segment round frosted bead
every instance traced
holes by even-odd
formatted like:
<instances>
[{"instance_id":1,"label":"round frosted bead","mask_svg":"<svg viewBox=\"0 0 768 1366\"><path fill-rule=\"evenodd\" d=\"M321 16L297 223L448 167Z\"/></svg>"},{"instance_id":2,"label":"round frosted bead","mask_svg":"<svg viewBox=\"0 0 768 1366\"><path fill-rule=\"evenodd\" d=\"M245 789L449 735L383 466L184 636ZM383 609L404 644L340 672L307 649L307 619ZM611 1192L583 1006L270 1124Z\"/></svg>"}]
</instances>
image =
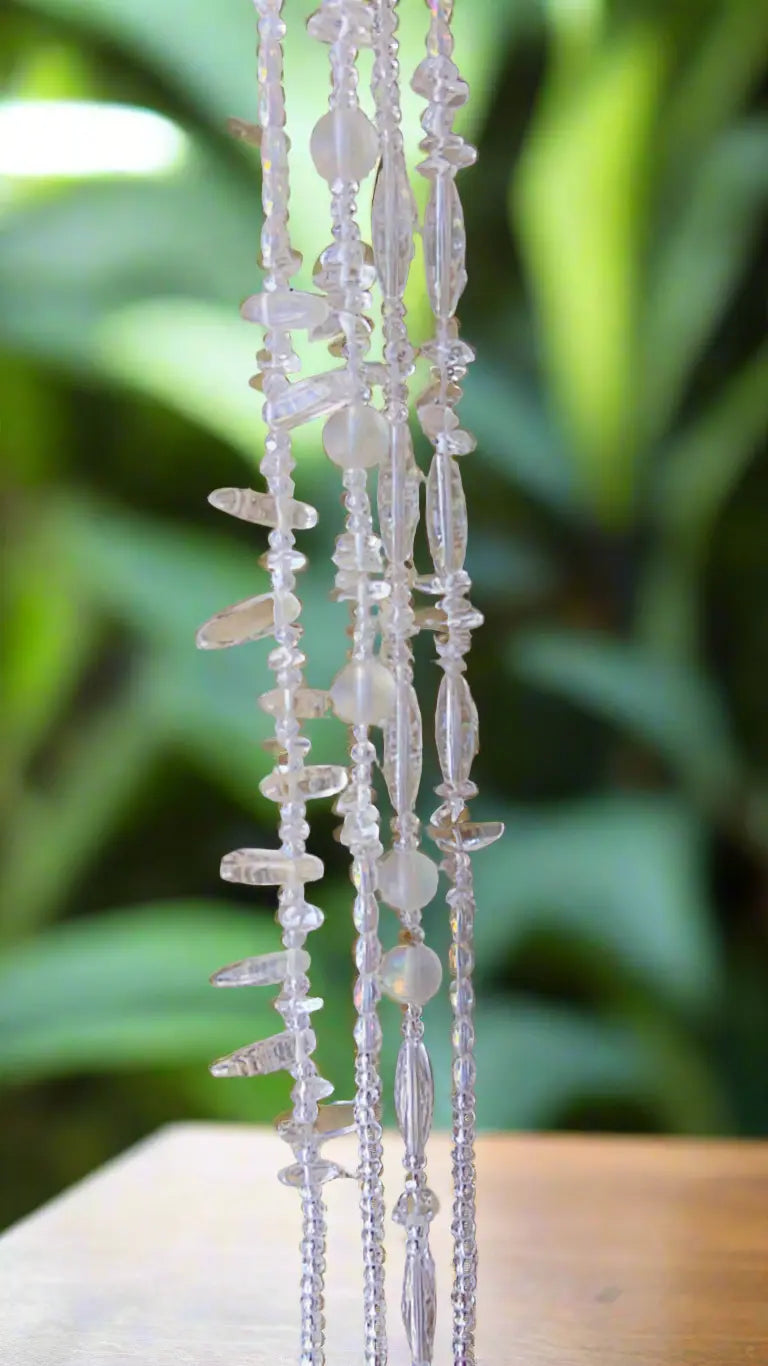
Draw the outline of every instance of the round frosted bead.
<instances>
[{"instance_id":1,"label":"round frosted bead","mask_svg":"<svg viewBox=\"0 0 768 1366\"><path fill-rule=\"evenodd\" d=\"M377 659L373 658L363 661L353 661L347 664L335 678L330 690L331 700L335 714L348 724L365 725L380 725L386 720L394 706L396 693L395 680L390 671Z\"/></svg>"},{"instance_id":2,"label":"round frosted bead","mask_svg":"<svg viewBox=\"0 0 768 1366\"><path fill-rule=\"evenodd\" d=\"M322 435L324 449L331 461L338 466L347 469L366 469L379 465L389 452L389 426L385 417L377 410L363 403L356 402L332 415L325 424Z\"/></svg>"},{"instance_id":3,"label":"round frosted bead","mask_svg":"<svg viewBox=\"0 0 768 1366\"><path fill-rule=\"evenodd\" d=\"M439 877L437 865L427 856L418 850L395 848L385 855L378 866L378 885L382 897L389 906L397 910L411 912L422 909L433 899L437 891Z\"/></svg>"},{"instance_id":4,"label":"round frosted bead","mask_svg":"<svg viewBox=\"0 0 768 1366\"><path fill-rule=\"evenodd\" d=\"M433 950L424 944L399 945L388 952L383 959L379 978L383 992L392 999L402 1004L421 1006L425 1004L437 994L442 980L442 966L439 958Z\"/></svg>"},{"instance_id":5,"label":"round frosted bead","mask_svg":"<svg viewBox=\"0 0 768 1366\"><path fill-rule=\"evenodd\" d=\"M379 153L377 133L372 123L360 109L340 108L323 115L314 128L310 140L310 151L317 171L329 183L336 181L362 181L369 173L375 164Z\"/></svg>"}]
</instances>

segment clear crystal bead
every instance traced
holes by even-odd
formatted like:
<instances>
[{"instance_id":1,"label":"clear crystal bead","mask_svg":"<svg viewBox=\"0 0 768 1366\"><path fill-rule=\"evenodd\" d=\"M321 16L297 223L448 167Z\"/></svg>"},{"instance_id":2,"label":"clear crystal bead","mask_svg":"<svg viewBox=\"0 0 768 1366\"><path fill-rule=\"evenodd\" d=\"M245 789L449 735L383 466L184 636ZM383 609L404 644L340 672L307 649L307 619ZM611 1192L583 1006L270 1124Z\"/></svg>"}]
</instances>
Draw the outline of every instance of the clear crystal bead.
<instances>
[{"instance_id":1,"label":"clear crystal bead","mask_svg":"<svg viewBox=\"0 0 768 1366\"><path fill-rule=\"evenodd\" d=\"M296 904L281 908L279 915L280 923L283 929L290 932L310 933L320 929L325 919L323 912L319 907L302 899Z\"/></svg>"},{"instance_id":2,"label":"clear crystal bead","mask_svg":"<svg viewBox=\"0 0 768 1366\"><path fill-rule=\"evenodd\" d=\"M417 210L408 175L404 154L401 145L387 150L382 160L376 180L372 203L372 231L374 258L384 294L389 296L403 295L414 254L414 235L417 225Z\"/></svg>"},{"instance_id":3,"label":"clear crystal bead","mask_svg":"<svg viewBox=\"0 0 768 1366\"><path fill-rule=\"evenodd\" d=\"M336 43L343 37L357 49L371 46L373 6L363 0L324 0L319 9L310 16L307 22L307 28L311 37L318 41L330 44Z\"/></svg>"},{"instance_id":4,"label":"clear crystal bead","mask_svg":"<svg viewBox=\"0 0 768 1366\"><path fill-rule=\"evenodd\" d=\"M248 297L241 306L241 315L244 320L260 324L265 328L288 329L312 329L321 325L329 315L328 301L322 296L303 291L286 289L273 291L263 291Z\"/></svg>"},{"instance_id":5,"label":"clear crystal bead","mask_svg":"<svg viewBox=\"0 0 768 1366\"><path fill-rule=\"evenodd\" d=\"M321 417L326 417L355 398L355 379L347 368L343 367L289 384L265 405L264 416L266 421L274 427L288 430Z\"/></svg>"},{"instance_id":6,"label":"clear crystal bead","mask_svg":"<svg viewBox=\"0 0 768 1366\"><path fill-rule=\"evenodd\" d=\"M382 724L390 714L395 701L395 682L392 673L375 657L360 661L350 661L337 675L330 690L333 708L338 717L349 724L370 726Z\"/></svg>"},{"instance_id":7,"label":"clear crystal bead","mask_svg":"<svg viewBox=\"0 0 768 1366\"><path fill-rule=\"evenodd\" d=\"M438 993L442 979L442 965L436 953L425 944L399 944L385 954L378 974L381 988L389 998L401 1004L423 1006Z\"/></svg>"},{"instance_id":8,"label":"clear crystal bead","mask_svg":"<svg viewBox=\"0 0 768 1366\"><path fill-rule=\"evenodd\" d=\"M305 766L295 772L289 768L280 766L262 780L259 785L260 792L269 800L281 803L326 798L342 791L348 784L348 772L346 768L338 765L325 764Z\"/></svg>"},{"instance_id":9,"label":"clear crystal bead","mask_svg":"<svg viewBox=\"0 0 768 1366\"><path fill-rule=\"evenodd\" d=\"M310 1183L314 1185L322 1185L332 1180L342 1178L351 1179L353 1174L335 1163L316 1156L309 1164L296 1163L279 1171L278 1178L282 1184L298 1189L305 1187Z\"/></svg>"},{"instance_id":10,"label":"clear crystal bead","mask_svg":"<svg viewBox=\"0 0 768 1366\"><path fill-rule=\"evenodd\" d=\"M387 557L390 561L398 563L410 560L413 555L414 540L419 518L419 479L414 460L410 434L407 426L402 425L393 429L392 440L399 448L393 459L383 465L379 471L378 490L378 506L380 530Z\"/></svg>"},{"instance_id":11,"label":"clear crystal bead","mask_svg":"<svg viewBox=\"0 0 768 1366\"><path fill-rule=\"evenodd\" d=\"M310 965L310 956L305 950L290 951L294 954L292 962L287 951L282 950L249 958L221 968L211 976L211 984L217 987L235 987L257 985L274 985L282 983L288 972L290 961L292 972L305 973Z\"/></svg>"},{"instance_id":12,"label":"clear crystal bead","mask_svg":"<svg viewBox=\"0 0 768 1366\"><path fill-rule=\"evenodd\" d=\"M247 599L216 614L200 627L196 634L196 646L201 649L217 649L260 640L274 632L276 623L276 600L274 594L270 593ZM301 605L292 594L284 594L279 601L279 608L284 622L293 622L300 615Z\"/></svg>"},{"instance_id":13,"label":"clear crystal bead","mask_svg":"<svg viewBox=\"0 0 768 1366\"><path fill-rule=\"evenodd\" d=\"M250 489L223 488L212 491L207 501L214 507L230 515L255 524L275 528L279 525L292 530L307 530L317 525L318 517L317 510L309 504L290 498L283 498L278 501L272 494L256 492Z\"/></svg>"},{"instance_id":14,"label":"clear crystal bead","mask_svg":"<svg viewBox=\"0 0 768 1366\"><path fill-rule=\"evenodd\" d=\"M259 699L259 704L266 713L275 717L286 717L292 715L298 719L319 719L326 715L330 706L330 695L327 690L308 688L299 688L295 692L279 688L263 693Z\"/></svg>"},{"instance_id":15,"label":"clear crystal bead","mask_svg":"<svg viewBox=\"0 0 768 1366\"><path fill-rule=\"evenodd\" d=\"M323 1142L355 1132L355 1105L353 1101L337 1101L320 1107L315 1122L310 1125L304 1125L297 1122L292 1112L287 1112L279 1116L275 1121L275 1127L280 1137L293 1146L305 1146L310 1138L316 1138Z\"/></svg>"},{"instance_id":16,"label":"clear crystal bead","mask_svg":"<svg viewBox=\"0 0 768 1366\"><path fill-rule=\"evenodd\" d=\"M289 883L301 883L319 880L323 875L323 862L314 855L304 854L294 858L284 854L279 850L246 849L235 850L223 858L220 867L220 876L224 881L241 883L253 886L279 885Z\"/></svg>"},{"instance_id":17,"label":"clear crystal bead","mask_svg":"<svg viewBox=\"0 0 768 1366\"><path fill-rule=\"evenodd\" d=\"M440 55L430 55L423 59L416 69L411 80L411 89L429 101L455 109L465 104L469 96L469 87L461 77L458 68L450 58Z\"/></svg>"},{"instance_id":18,"label":"clear crystal bead","mask_svg":"<svg viewBox=\"0 0 768 1366\"><path fill-rule=\"evenodd\" d=\"M453 852L473 853L488 847L503 836L505 828L503 822L497 821L476 822L468 820L453 824L448 821L442 824L428 826L428 833L441 850L448 853Z\"/></svg>"},{"instance_id":19,"label":"clear crystal bead","mask_svg":"<svg viewBox=\"0 0 768 1366\"><path fill-rule=\"evenodd\" d=\"M428 1366L432 1359L436 1317L436 1291L434 1262L428 1247L417 1245L407 1247L401 1309L414 1366Z\"/></svg>"},{"instance_id":20,"label":"clear crystal bead","mask_svg":"<svg viewBox=\"0 0 768 1366\"><path fill-rule=\"evenodd\" d=\"M463 784L468 780L471 767L478 750L478 721L477 710L468 685L463 675L446 674L442 679L438 693L436 712L436 740L440 765L445 781L460 790Z\"/></svg>"},{"instance_id":21,"label":"clear crystal bead","mask_svg":"<svg viewBox=\"0 0 768 1366\"><path fill-rule=\"evenodd\" d=\"M360 182L369 174L375 164L379 154L378 139L374 126L361 109L353 107L337 107L322 116L313 129L310 140L310 153L318 173L331 184L337 181L345 182Z\"/></svg>"},{"instance_id":22,"label":"clear crystal bead","mask_svg":"<svg viewBox=\"0 0 768 1366\"><path fill-rule=\"evenodd\" d=\"M437 455L433 458L427 481L426 504L426 517L427 533L432 557L439 574L452 573L462 568L466 554L468 530L466 501L458 465L452 460Z\"/></svg>"},{"instance_id":23,"label":"clear crystal bead","mask_svg":"<svg viewBox=\"0 0 768 1366\"><path fill-rule=\"evenodd\" d=\"M337 538L332 561L340 570L361 572L367 575L379 573L383 567L383 551L381 539L370 531L355 533L347 530Z\"/></svg>"},{"instance_id":24,"label":"clear crystal bead","mask_svg":"<svg viewBox=\"0 0 768 1366\"><path fill-rule=\"evenodd\" d=\"M446 177L440 177L432 184L425 214L423 232L425 263L428 294L435 316L442 321L454 313L467 281L465 265L466 239L462 206L454 181Z\"/></svg>"},{"instance_id":25,"label":"clear crystal bead","mask_svg":"<svg viewBox=\"0 0 768 1366\"><path fill-rule=\"evenodd\" d=\"M397 1120L407 1151L412 1154L422 1153L431 1130L434 1105L434 1086L430 1059L424 1043L419 1039L405 1038L401 1044L396 1065L395 1084L395 1104Z\"/></svg>"},{"instance_id":26,"label":"clear crystal bead","mask_svg":"<svg viewBox=\"0 0 768 1366\"><path fill-rule=\"evenodd\" d=\"M407 810L415 803L421 778L422 760L422 727L421 714L417 695L413 685L406 681L397 686L396 704L383 729L383 759L382 768L392 804L396 812Z\"/></svg>"},{"instance_id":27,"label":"clear crystal bead","mask_svg":"<svg viewBox=\"0 0 768 1366\"><path fill-rule=\"evenodd\" d=\"M325 425L322 436L323 444L326 453L333 463L342 468L367 469L381 464L389 452L389 425L384 415L367 404L356 402L331 416Z\"/></svg>"},{"instance_id":28,"label":"clear crystal bead","mask_svg":"<svg viewBox=\"0 0 768 1366\"><path fill-rule=\"evenodd\" d=\"M417 849L394 848L381 859L377 867L378 885L381 897L389 906L400 911L411 912L422 909L433 900L437 892L439 877L437 866L426 854Z\"/></svg>"},{"instance_id":29,"label":"clear crystal bead","mask_svg":"<svg viewBox=\"0 0 768 1366\"><path fill-rule=\"evenodd\" d=\"M440 1210L440 1203L435 1193L426 1186L418 1191L403 1191L399 1197L392 1212L393 1221L406 1228L416 1228L421 1227L431 1222Z\"/></svg>"},{"instance_id":30,"label":"clear crystal bead","mask_svg":"<svg viewBox=\"0 0 768 1366\"><path fill-rule=\"evenodd\" d=\"M212 1075L217 1077L254 1076L268 1074L283 1070L290 1070L296 1062L297 1052L296 1038L293 1033L285 1032L244 1047L215 1061L209 1068Z\"/></svg>"}]
</instances>

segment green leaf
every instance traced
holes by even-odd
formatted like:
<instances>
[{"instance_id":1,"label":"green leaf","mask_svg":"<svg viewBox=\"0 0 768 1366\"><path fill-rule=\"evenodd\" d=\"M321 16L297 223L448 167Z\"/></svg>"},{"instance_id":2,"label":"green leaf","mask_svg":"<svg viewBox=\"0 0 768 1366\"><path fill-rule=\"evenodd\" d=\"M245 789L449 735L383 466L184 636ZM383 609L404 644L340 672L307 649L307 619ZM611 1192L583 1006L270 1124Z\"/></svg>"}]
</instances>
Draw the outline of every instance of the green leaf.
<instances>
[{"instance_id":1,"label":"green leaf","mask_svg":"<svg viewBox=\"0 0 768 1366\"><path fill-rule=\"evenodd\" d=\"M641 272L655 116L665 56L658 31L638 26L579 66L575 75L555 69L534 120L512 190L511 205L530 279L541 335L544 361L564 429L571 444L580 484L594 509L610 524L625 521L632 504L635 486L637 389L637 329L641 290Z\"/></svg>"},{"instance_id":2,"label":"green leaf","mask_svg":"<svg viewBox=\"0 0 768 1366\"><path fill-rule=\"evenodd\" d=\"M225 963L279 947L279 930L263 915L235 911L223 903L199 901L132 908L67 923L3 953L0 959L0 1079L29 1080L75 1072L171 1066L209 1058L282 1028L280 1019L271 1008L271 991L216 991L207 984L211 972Z\"/></svg>"},{"instance_id":3,"label":"green leaf","mask_svg":"<svg viewBox=\"0 0 768 1366\"><path fill-rule=\"evenodd\" d=\"M649 987L656 995L686 1009L698 1009L710 1001L718 982L717 952L706 881L704 830L688 807L672 799L613 796L560 806L540 813L523 810L500 812L508 830L502 842L476 861L477 917L477 960L480 971L496 973L531 933L552 931L587 946L609 973L613 962L629 980Z\"/></svg>"},{"instance_id":4,"label":"green leaf","mask_svg":"<svg viewBox=\"0 0 768 1366\"><path fill-rule=\"evenodd\" d=\"M654 747L673 766L698 798L716 806L727 799L739 772L739 760L731 739L726 714L711 682L694 668L652 655L638 646L595 634L541 630L521 634L512 647L512 661L516 672L531 684L556 693L624 729Z\"/></svg>"}]
</instances>

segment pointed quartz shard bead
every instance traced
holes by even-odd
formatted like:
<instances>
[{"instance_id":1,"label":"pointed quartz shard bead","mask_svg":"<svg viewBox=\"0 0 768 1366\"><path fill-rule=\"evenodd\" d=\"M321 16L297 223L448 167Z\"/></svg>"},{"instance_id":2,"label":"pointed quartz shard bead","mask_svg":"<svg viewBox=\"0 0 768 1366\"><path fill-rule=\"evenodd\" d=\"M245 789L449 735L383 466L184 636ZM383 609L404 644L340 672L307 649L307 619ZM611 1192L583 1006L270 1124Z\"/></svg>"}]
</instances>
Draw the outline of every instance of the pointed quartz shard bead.
<instances>
[{"instance_id":1,"label":"pointed quartz shard bead","mask_svg":"<svg viewBox=\"0 0 768 1366\"><path fill-rule=\"evenodd\" d=\"M432 1359L436 1317L436 1294L435 1265L427 1245L415 1244L407 1247L404 1279L401 1304L402 1315L414 1366L428 1366Z\"/></svg>"},{"instance_id":2,"label":"pointed quartz shard bead","mask_svg":"<svg viewBox=\"0 0 768 1366\"><path fill-rule=\"evenodd\" d=\"M400 447L399 460L385 462L379 471L378 486L378 506L380 530L388 561L398 562L412 558L416 530L419 518L419 479L414 459L410 433L406 425L393 428L391 440ZM397 465L398 479L393 479L393 465Z\"/></svg>"},{"instance_id":3,"label":"pointed quartz shard bead","mask_svg":"<svg viewBox=\"0 0 768 1366\"><path fill-rule=\"evenodd\" d=\"M242 1077L264 1075L283 1070L289 1070L296 1063L297 1047L294 1035L285 1032L254 1043L216 1060L209 1069L214 1077Z\"/></svg>"},{"instance_id":4,"label":"pointed quartz shard bead","mask_svg":"<svg viewBox=\"0 0 768 1366\"><path fill-rule=\"evenodd\" d=\"M349 778L347 769L338 765L325 764L306 766L296 773L281 767L275 770L259 783L260 792L268 799L280 803L299 800L304 801L315 798L324 798L338 794L347 786Z\"/></svg>"},{"instance_id":5,"label":"pointed quartz shard bead","mask_svg":"<svg viewBox=\"0 0 768 1366\"><path fill-rule=\"evenodd\" d=\"M416 206L408 175L402 147L396 146L387 150L377 174L372 203L372 236L375 262L383 293L389 297L401 295L405 289L414 253L414 234L418 222Z\"/></svg>"},{"instance_id":6,"label":"pointed quartz shard bead","mask_svg":"<svg viewBox=\"0 0 768 1366\"><path fill-rule=\"evenodd\" d=\"M324 4L308 18L307 28L311 37L318 41L330 44L336 43L343 34L347 41L358 49L370 46L372 41L372 6L362 0L324 0Z\"/></svg>"},{"instance_id":7,"label":"pointed quartz shard bead","mask_svg":"<svg viewBox=\"0 0 768 1366\"><path fill-rule=\"evenodd\" d=\"M279 513L277 501L271 494L257 492L250 489L223 488L212 491L207 501L216 509L248 522L276 529L279 524ZM279 501L285 524L292 530L308 530L316 526L318 521L318 511L309 504L290 498L285 498Z\"/></svg>"},{"instance_id":8,"label":"pointed quartz shard bead","mask_svg":"<svg viewBox=\"0 0 768 1366\"><path fill-rule=\"evenodd\" d=\"M461 793L468 781L471 767L478 750L478 719L477 710L468 685L463 675L445 674L441 682L437 699L435 723L437 750L442 773L446 783Z\"/></svg>"},{"instance_id":9,"label":"pointed quartz shard bead","mask_svg":"<svg viewBox=\"0 0 768 1366\"><path fill-rule=\"evenodd\" d=\"M445 320L453 314L467 282L465 265L466 239L462 206L453 178L439 177L432 185L425 214L423 232L425 264L428 294L436 319Z\"/></svg>"},{"instance_id":10,"label":"pointed quartz shard bead","mask_svg":"<svg viewBox=\"0 0 768 1366\"><path fill-rule=\"evenodd\" d=\"M298 972L305 972L310 964L310 955L303 950L290 950L295 956L293 962L289 957L289 951L283 950L249 958L222 968L213 974L210 979L212 985L219 987L234 987L258 985L277 985L283 982L290 968Z\"/></svg>"},{"instance_id":11,"label":"pointed quartz shard bead","mask_svg":"<svg viewBox=\"0 0 768 1366\"><path fill-rule=\"evenodd\" d=\"M413 685L406 683L397 687L396 704L383 728L383 755L382 770L393 807L396 812L407 811L415 801L420 784L422 764L422 719L417 695Z\"/></svg>"},{"instance_id":12,"label":"pointed quartz shard bead","mask_svg":"<svg viewBox=\"0 0 768 1366\"><path fill-rule=\"evenodd\" d=\"M254 147L260 147L262 140L262 129L260 125L236 117L232 117L227 120L226 127L230 135L238 141L242 141Z\"/></svg>"},{"instance_id":13,"label":"pointed quartz shard bead","mask_svg":"<svg viewBox=\"0 0 768 1366\"><path fill-rule=\"evenodd\" d=\"M200 627L196 635L196 646L201 649L221 649L259 640L274 633L276 621L276 607L274 595L270 593L247 599L216 614ZM284 622L292 622L300 615L301 605L292 594L286 594L281 597L280 606Z\"/></svg>"},{"instance_id":14,"label":"pointed quartz shard bead","mask_svg":"<svg viewBox=\"0 0 768 1366\"><path fill-rule=\"evenodd\" d=\"M257 323L266 328L283 329L312 329L321 325L328 318L329 308L327 298L305 291L284 289L271 291L266 290L248 297L241 306L241 316L244 320Z\"/></svg>"},{"instance_id":15,"label":"pointed quartz shard bead","mask_svg":"<svg viewBox=\"0 0 768 1366\"><path fill-rule=\"evenodd\" d=\"M427 480L426 503L426 528L431 554L438 574L450 574L462 568L466 554L468 531L466 502L459 468L454 461L440 456L434 456Z\"/></svg>"},{"instance_id":16,"label":"pointed quartz shard bead","mask_svg":"<svg viewBox=\"0 0 768 1366\"><path fill-rule=\"evenodd\" d=\"M400 1047L396 1066L394 1096L397 1121L407 1152L422 1154L431 1130L434 1104L434 1086L431 1065L428 1052L422 1040L404 1039Z\"/></svg>"},{"instance_id":17,"label":"pointed quartz shard bead","mask_svg":"<svg viewBox=\"0 0 768 1366\"><path fill-rule=\"evenodd\" d=\"M224 856L220 866L220 876L225 881L254 886L271 886L289 883L302 883L319 880L323 875L323 862L314 855L306 854L293 858L277 850L241 849Z\"/></svg>"},{"instance_id":18,"label":"pointed quartz shard bead","mask_svg":"<svg viewBox=\"0 0 768 1366\"><path fill-rule=\"evenodd\" d=\"M337 1101L320 1107L314 1125L299 1124L290 1111L283 1114L275 1121L275 1127L280 1137L293 1146L305 1145L313 1139L322 1142L353 1133L355 1129L355 1106L353 1101Z\"/></svg>"},{"instance_id":19,"label":"pointed quartz shard bead","mask_svg":"<svg viewBox=\"0 0 768 1366\"><path fill-rule=\"evenodd\" d=\"M354 1175L337 1164L316 1156L309 1164L297 1163L278 1171L278 1179L285 1185L300 1189L310 1184L315 1185L321 1185L338 1178L354 1179Z\"/></svg>"},{"instance_id":20,"label":"pointed quartz shard bead","mask_svg":"<svg viewBox=\"0 0 768 1366\"><path fill-rule=\"evenodd\" d=\"M504 823L499 821L477 822L465 819L453 825L447 820L441 824L428 826L428 834L441 850L447 853L458 852L474 853L488 847L503 836L505 828Z\"/></svg>"},{"instance_id":21,"label":"pointed quartz shard bead","mask_svg":"<svg viewBox=\"0 0 768 1366\"><path fill-rule=\"evenodd\" d=\"M321 417L326 417L353 400L356 389L356 379L347 368L343 367L301 380L289 385L276 397L265 404L264 413L265 420L276 427L288 430Z\"/></svg>"},{"instance_id":22,"label":"pointed quartz shard bead","mask_svg":"<svg viewBox=\"0 0 768 1366\"><path fill-rule=\"evenodd\" d=\"M273 689L261 695L259 705L266 713L274 717L284 717L292 714L298 719L319 719L327 714L331 704L330 693L326 690L310 688L299 688L293 693L280 689Z\"/></svg>"}]
</instances>

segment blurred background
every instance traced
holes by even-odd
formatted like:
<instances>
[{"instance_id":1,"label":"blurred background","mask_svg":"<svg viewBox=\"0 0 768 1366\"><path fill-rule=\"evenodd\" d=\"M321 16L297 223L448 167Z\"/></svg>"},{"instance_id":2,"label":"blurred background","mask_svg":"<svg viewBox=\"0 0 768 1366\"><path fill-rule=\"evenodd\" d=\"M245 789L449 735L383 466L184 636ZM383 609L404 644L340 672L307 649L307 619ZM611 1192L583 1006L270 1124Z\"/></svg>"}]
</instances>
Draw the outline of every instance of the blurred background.
<instances>
[{"instance_id":1,"label":"blurred background","mask_svg":"<svg viewBox=\"0 0 768 1366\"><path fill-rule=\"evenodd\" d=\"M470 675L482 718L478 813L507 821L508 838L477 858L479 1118L484 1126L768 1134L768 519L766 286L768 2L753 0L458 0L457 58L475 93L461 130L480 144L479 165L463 174L471 281L460 307L464 333L478 349L462 411L480 446L463 467L471 513L469 566L487 625L477 636ZM243 843L274 842L274 811L259 795L266 721L254 699L267 684L266 647L197 655L193 629L216 609L262 589L261 533L219 517L205 503L211 487L254 480L261 449L260 399L246 385L260 337L237 317L240 299L258 288L258 158L224 132L227 115L255 118L255 16L247 0L7 0L0 8L0 424L3 537L2 869L0 876L0 1222L9 1221L165 1120L204 1116L270 1120L287 1098L287 1078L214 1083L206 1061L277 1027L268 992L212 992L206 978L220 964L278 945L271 898L224 889L216 877L221 854ZM352 1088L350 887L327 802L315 804L312 849L327 858L326 926L312 941L315 980L328 1005L319 1021L320 1061L342 1096ZM327 54L303 30L312 2L287 0L290 127L296 159L292 219L307 282L315 255L328 241L327 196L304 151L327 94ZM297 435L298 494L320 507L321 526L305 538L313 570L303 577L313 686L328 685L344 647L345 609L328 601L330 547L341 523L338 480L312 426ZM427 9L403 0L403 67L410 72L422 53ZM446 1122L447 1003L432 1007L431 1035ZM430 328L418 261L408 291L415 339ZM316 755L340 755L345 733L330 719L315 727ZM417 644L426 711L437 689L431 639ZM404 103L410 156L417 161L419 103ZM428 746L421 814L431 811L437 764ZM447 919L435 902L427 932L445 954ZM391 1080L396 1016L390 1013L386 1071Z\"/></svg>"}]
</instances>

